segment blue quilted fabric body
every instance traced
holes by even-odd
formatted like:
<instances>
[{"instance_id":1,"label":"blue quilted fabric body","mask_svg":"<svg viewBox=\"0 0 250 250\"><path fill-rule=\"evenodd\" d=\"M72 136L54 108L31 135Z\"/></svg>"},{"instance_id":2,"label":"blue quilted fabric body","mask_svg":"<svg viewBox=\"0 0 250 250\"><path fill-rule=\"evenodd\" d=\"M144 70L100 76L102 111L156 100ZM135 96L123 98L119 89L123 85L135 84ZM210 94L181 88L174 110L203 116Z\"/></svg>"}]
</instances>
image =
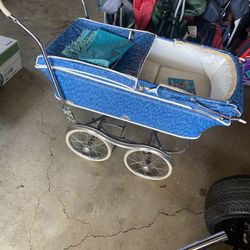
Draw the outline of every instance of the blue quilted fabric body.
<instances>
[{"instance_id":1,"label":"blue quilted fabric body","mask_svg":"<svg viewBox=\"0 0 250 250\"><path fill-rule=\"evenodd\" d=\"M85 19L77 19L70 27L48 46L47 52L50 56L50 61L53 67L60 86L66 100L78 107L84 108L136 124L176 136L185 138L194 139L198 138L202 132L211 127L218 126L229 126L232 122L227 119L221 119L221 116L200 106L193 100L191 95L178 92L165 88L159 88L157 93L151 90L157 87L155 84L140 80L137 77L140 71L142 65L150 49L155 38L155 35L147 32L131 30L99 23ZM77 38L83 29L102 29L119 35L125 37L133 36L133 46L118 63L113 70L66 58L61 53L65 47ZM231 117L240 117L243 107L243 89L241 68L236 59L232 57L236 65L238 76L238 81L236 89L230 100L226 101L213 100L208 98L196 97L197 101L207 107L224 115ZM39 56L36 63L36 67L49 76L43 57Z\"/></svg>"}]
</instances>

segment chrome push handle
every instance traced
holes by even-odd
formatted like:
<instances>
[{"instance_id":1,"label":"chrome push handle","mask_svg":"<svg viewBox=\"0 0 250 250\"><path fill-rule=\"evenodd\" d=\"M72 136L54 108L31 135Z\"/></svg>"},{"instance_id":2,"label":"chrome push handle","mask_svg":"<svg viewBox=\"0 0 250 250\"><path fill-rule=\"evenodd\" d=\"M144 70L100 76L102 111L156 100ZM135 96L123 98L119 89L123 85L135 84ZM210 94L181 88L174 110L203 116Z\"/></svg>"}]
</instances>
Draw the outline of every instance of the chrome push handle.
<instances>
[{"instance_id":1,"label":"chrome push handle","mask_svg":"<svg viewBox=\"0 0 250 250\"><path fill-rule=\"evenodd\" d=\"M84 13L86 18L89 19L89 14L87 6L84 0L81 0L83 7Z\"/></svg>"},{"instance_id":2,"label":"chrome push handle","mask_svg":"<svg viewBox=\"0 0 250 250\"><path fill-rule=\"evenodd\" d=\"M58 83L55 73L49 60L49 58L46 51L44 46L38 37L32 32L14 16L5 6L3 2L3 0L0 0L0 9L3 13L3 14L9 18L15 23L18 25L27 33L33 38L39 47L41 51L43 56L51 78L53 84L55 88L57 94L60 100L62 101L64 108L69 109L69 108L66 102L62 91L61 90L60 86ZM86 18L89 18L87 7L84 0L81 0Z\"/></svg>"},{"instance_id":3,"label":"chrome push handle","mask_svg":"<svg viewBox=\"0 0 250 250\"><path fill-rule=\"evenodd\" d=\"M5 15L8 17L10 17L12 15L10 11L4 6L6 5L4 5L2 0L0 0L0 9L3 13Z\"/></svg>"},{"instance_id":4,"label":"chrome push handle","mask_svg":"<svg viewBox=\"0 0 250 250\"><path fill-rule=\"evenodd\" d=\"M3 13L5 15L18 25L27 33L33 38L39 47L42 53L47 67L53 84L57 93L57 94L62 102L63 102L64 106L67 106L64 96L61 90L57 80L55 74L54 70L53 70L49 60L48 56L44 47L42 43L39 38L24 25L5 7L2 0L0 0L0 9Z\"/></svg>"}]
</instances>

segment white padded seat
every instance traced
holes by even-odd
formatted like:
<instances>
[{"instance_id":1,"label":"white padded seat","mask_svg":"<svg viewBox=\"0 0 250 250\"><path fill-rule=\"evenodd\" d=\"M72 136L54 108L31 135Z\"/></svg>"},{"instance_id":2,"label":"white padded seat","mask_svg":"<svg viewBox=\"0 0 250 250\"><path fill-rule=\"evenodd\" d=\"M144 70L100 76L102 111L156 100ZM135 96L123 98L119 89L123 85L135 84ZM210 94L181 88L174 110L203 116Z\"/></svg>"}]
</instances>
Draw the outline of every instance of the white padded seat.
<instances>
[{"instance_id":1,"label":"white padded seat","mask_svg":"<svg viewBox=\"0 0 250 250\"><path fill-rule=\"evenodd\" d=\"M139 77L141 79L153 83L163 85L173 90L188 94L190 93L182 89L175 87L169 85L169 78L192 80L194 83L196 95L199 96L219 100L228 100L232 95L236 87L236 79L237 79L235 66L229 57L229 55L220 53L215 50L209 48L205 49L198 45L161 39L157 38L154 43L144 64Z\"/></svg>"}]
</instances>

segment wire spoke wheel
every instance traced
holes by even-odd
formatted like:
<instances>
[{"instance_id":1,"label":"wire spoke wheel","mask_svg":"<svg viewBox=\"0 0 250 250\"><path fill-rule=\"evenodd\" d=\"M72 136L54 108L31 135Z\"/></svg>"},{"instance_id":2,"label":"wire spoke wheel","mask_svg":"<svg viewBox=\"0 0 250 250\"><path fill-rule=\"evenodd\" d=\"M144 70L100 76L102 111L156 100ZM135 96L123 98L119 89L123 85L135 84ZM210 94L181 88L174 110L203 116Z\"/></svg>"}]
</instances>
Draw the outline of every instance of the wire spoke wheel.
<instances>
[{"instance_id":1,"label":"wire spoke wheel","mask_svg":"<svg viewBox=\"0 0 250 250\"><path fill-rule=\"evenodd\" d=\"M135 148L137 149L128 150L125 155L124 158L124 162L126 166L130 171L136 175L145 179L152 180L162 180L167 178L171 175L172 171L172 165L170 161L163 154L159 153L159 152L144 148Z\"/></svg>"},{"instance_id":2,"label":"wire spoke wheel","mask_svg":"<svg viewBox=\"0 0 250 250\"><path fill-rule=\"evenodd\" d=\"M111 155L112 149L110 144L103 139L101 135L98 134L98 133L86 128L77 128L71 130L67 132L66 137L66 142L69 148L77 155L85 159L92 161L104 161L108 159Z\"/></svg>"}]
</instances>

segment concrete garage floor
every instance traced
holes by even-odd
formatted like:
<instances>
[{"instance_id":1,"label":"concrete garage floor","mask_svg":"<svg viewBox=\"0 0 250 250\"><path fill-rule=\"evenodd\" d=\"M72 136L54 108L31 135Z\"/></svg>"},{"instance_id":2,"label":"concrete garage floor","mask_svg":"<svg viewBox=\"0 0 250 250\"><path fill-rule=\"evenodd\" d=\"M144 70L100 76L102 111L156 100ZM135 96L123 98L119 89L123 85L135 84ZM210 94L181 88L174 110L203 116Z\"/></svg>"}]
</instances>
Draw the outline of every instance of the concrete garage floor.
<instances>
[{"instance_id":1,"label":"concrete garage floor","mask_svg":"<svg viewBox=\"0 0 250 250\"><path fill-rule=\"evenodd\" d=\"M164 249L173 250L206 235L207 231L203 221L203 207L206 191L213 182L225 176L250 173L250 125L235 123L229 128L213 128L202 135L200 139L193 142L190 151L175 158L176 164L172 176L167 180L159 182L146 181L133 175L124 167L123 160L124 150L117 149L108 161L101 163L88 162L74 155L65 145L65 133L67 125L59 104L53 96L53 91L48 80L33 68L34 62L39 51L31 39L16 26L0 14L0 34L19 39L21 47L24 69L4 87L0 91L0 250L34 250L113 249L160 250ZM55 1L15 0L7 0L6 4L16 16L21 17L25 24L38 34L42 40L48 42L67 26L74 18L82 16L81 1L53 0ZM246 89L246 106L244 118L249 120L250 106L250 88ZM88 0L91 15L96 19L101 17L96 8L95 1ZM135 128L143 138L146 134L146 130ZM81 116L85 122L90 114L82 111ZM228 249L222 245L216 249ZM175 140L171 139L171 144L175 146ZM135 131L131 128L130 133Z\"/></svg>"}]
</instances>

